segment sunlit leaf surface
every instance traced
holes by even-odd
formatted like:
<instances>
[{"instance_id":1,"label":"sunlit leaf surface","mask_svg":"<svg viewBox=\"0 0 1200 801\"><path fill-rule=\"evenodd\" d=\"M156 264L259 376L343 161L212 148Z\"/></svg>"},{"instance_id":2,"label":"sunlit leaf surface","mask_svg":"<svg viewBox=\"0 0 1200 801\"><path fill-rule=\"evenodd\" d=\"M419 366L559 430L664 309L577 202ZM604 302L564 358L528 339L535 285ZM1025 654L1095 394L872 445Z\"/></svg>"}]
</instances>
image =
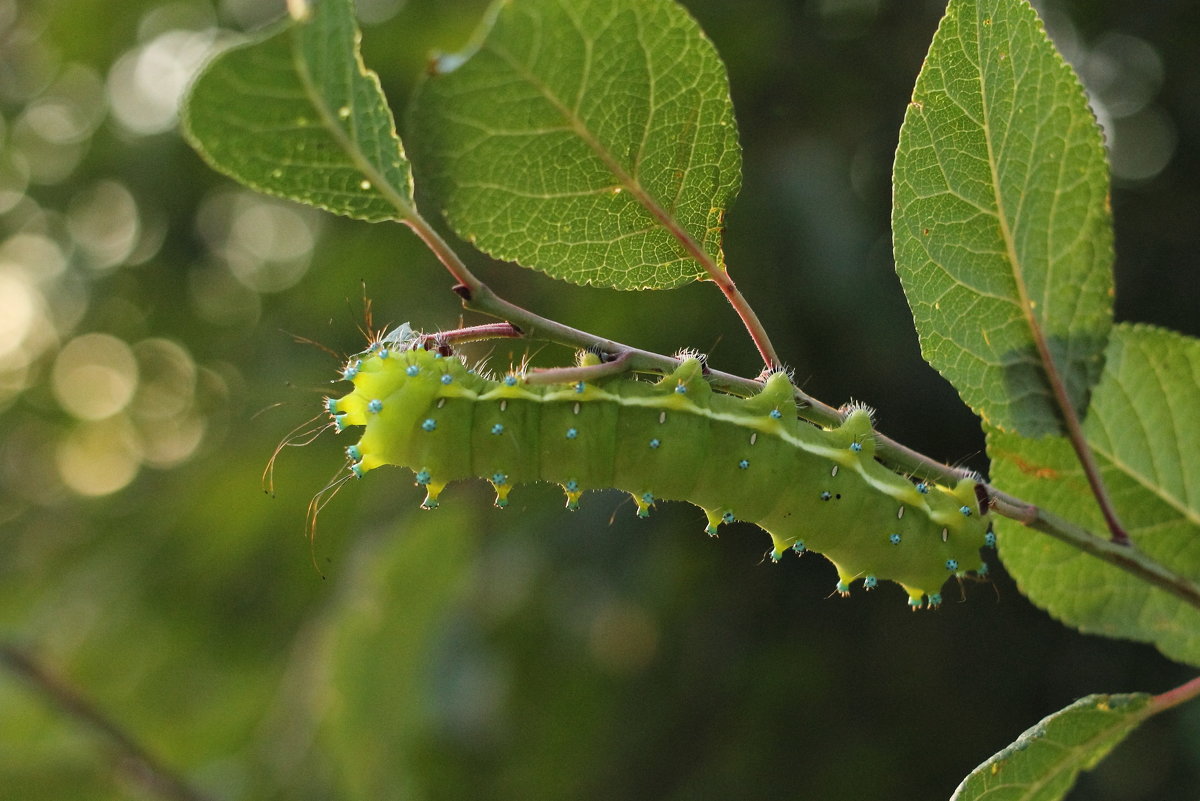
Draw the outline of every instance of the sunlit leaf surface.
<instances>
[{"instance_id":1,"label":"sunlit leaf surface","mask_svg":"<svg viewBox=\"0 0 1200 801\"><path fill-rule=\"evenodd\" d=\"M948 7L917 82L901 132L894 170L893 236L897 269L914 315L924 357L954 385L965 402L990 426L1031 436L1058 433L1060 419L1045 365L1052 361L1077 412L1082 412L1098 373L1111 322L1113 257L1107 170L1100 132L1077 78L1049 42L1033 10L1026 3L1007 0L954 0Z\"/></svg>"},{"instance_id":2,"label":"sunlit leaf surface","mask_svg":"<svg viewBox=\"0 0 1200 801\"><path fill-rule=\"evenodd\" d=\"M721 239L725 209L740 185L740 153L724 67L711 43L684 9L669 0L517 0L496 4L488 27L468 52L442 58L418 95L411 119L419 169L458 234L490 254L577 283L628 289L675 287L706 275L701 259L723 270Z\"/></svg>"}]
</instances>

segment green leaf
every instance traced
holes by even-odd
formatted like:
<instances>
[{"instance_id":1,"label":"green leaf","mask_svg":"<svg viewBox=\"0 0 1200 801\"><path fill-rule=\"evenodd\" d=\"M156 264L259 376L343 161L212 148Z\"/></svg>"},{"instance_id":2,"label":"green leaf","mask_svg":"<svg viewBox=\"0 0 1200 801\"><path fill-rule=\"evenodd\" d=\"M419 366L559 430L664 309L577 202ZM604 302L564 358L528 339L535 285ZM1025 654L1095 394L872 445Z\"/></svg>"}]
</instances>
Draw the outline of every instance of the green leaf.
<instances>
[{"instance_id":1,"label":"green leaf","mask_svg":"<svg viewBox=\"0 0 1200 801\"><path fill-rule=\"evenodd\" d=\"M1106 165L1100 132L1076 77L1054 48L1027 0L951 0L931 47L903 123L894 169L893 237L897 269L915 319L924 357L955 386L964 401L992 427L1032 436L1059 433L1060 416L1046 367L1048 356L1059 373L1076 412L1082 412L1102 365L1101 358L1111 325L1113 252Z\"/></svg>"},{"instance_id":2,"label":"green leaf","mask_svg":"<svg viewBox=\"0 0 1200 801\"><path fill-rule=\"evenodd\" d=\"M1116 325L1084 429L1117 512L1136 547L1175 572L1200 582L1200 457L1195 449L1200 437L1200 341L1149 326ZM1025 595L1063 622L1087 632L1154 643L1166 656L1200 666L1200 611L1170 594L1052 538L1002 518L996 524L1004 563ZM988 450L997 486L1098 533L1107 529L1072 450L1065 438L1028 439L993 431L988 435Z\"/></svg>"},{"instance_id":3,"label":"green leaf","mask_svg":"<svg viewBox=\"0 0 1200 801\"><path fill-rule=\"evenodd\" d=\"M200 73L185 102L183 123L186 139L215 169L259 191L309 204L339 214L372 222L408 218L412 213L413 194L411 171L377 76L363 65L359 49L359 35L350 0L323 0L307 7L307 18L287 22L265 38L222 52Z\"/></svg>"},{"instance_id":4,"label":"green leaf","mask_svg":"<svg viewBox=\"0 0 1200 801\"><path fill-rule=\"evenodd\" d=\"M1151 713L1151 697L1145 694L1090 695L1047 717L1025 732L1012 744L990 758L969 774L952 796L952 801L1054 801L1063 797L1070 789L1081 771L1091 769Z\"/></svg>"},{"instance_id":5,"label":"green leaf","mask_svg":"<svg viewBox=\"0 0 1200 801\"><path fill-rule=\"evenodd\" d=\"M724 67L713 46L690 16L672 0L516 0L496 3L473 49L441 60L419 91L412 112L412 133L423 190L430 187L454 231L488 253L575 283L627 289L670 289L724 269L721 239L725 209L740 184L740 153Z\"/></svg>"}]
</instances>

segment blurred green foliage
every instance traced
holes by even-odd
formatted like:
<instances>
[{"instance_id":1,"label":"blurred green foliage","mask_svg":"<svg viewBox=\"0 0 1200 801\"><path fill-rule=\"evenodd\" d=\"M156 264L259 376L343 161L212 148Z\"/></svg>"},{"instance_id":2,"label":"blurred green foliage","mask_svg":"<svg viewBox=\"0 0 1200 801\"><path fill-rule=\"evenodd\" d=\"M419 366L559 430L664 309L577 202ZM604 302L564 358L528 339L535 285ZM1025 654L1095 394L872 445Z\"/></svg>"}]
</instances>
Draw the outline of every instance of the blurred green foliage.
<instances>
[{"instance_id":1,"label":"blurred green foliage","mask_svg":"<svg viewBox=\"0 0 1200 801\"><path fill-rule=\"evenodd\" d=\"M0 640L28 651L201 791L214 799L271 798L946 798L964 774L1041 717L1090 692L1164 691L1189 675L1145 646L1076 635L1032 608L1002 576L933 614L911 615L893 590L827 599L833 568L816 558L763 565L764 537L749 526L709 542L696 510L676 504L641 522L616 495L596 495L570 517L549 488L522 487L502 514L479 486L451 488L436 514L418 512L420 491L387 474L345 488L322 512L313 543L305 541L305 505L343 464L332 436L282 453L269 498L260 477L274 447L318 412L341 355L361 349L364 295L372 298L373 323L450 328L461 314L447 277L405 229L326 217L243 191L206 169L175 132L174 102L198 60L216 42L282 11L271 2L0 0ZM745 184L728 217L728 265L808 392L834 403L853 397L879 407L882 430L927 453L983 467L979 426L921 358L890 259L888 175L900 120L943 4L902 0L688 0L727 63L745 155ZM1038 4L1057 43L1087 83L1113 149L1118 316L1200 334L1200 97L1197 11L1183 3L1063 2ZM577 288L475 257L471 265L503 295L550 317L656 351L696 345L731 372L756 373L757 356L719 295L704 286L646 295ZM57 708L31 682L0 672L0 799L152 797L106 737ZM1191 798L1200 782L1200 711L1186 707L1149 722L1078 786L1078 799ZM432 48L458 49L483 11L479 0L365 1L365 57L400 107ZM519 360L527 346L504 344L478 354ZM533 344L542 363L562 363L569 354Z\"/></svg>"}]
</instances>

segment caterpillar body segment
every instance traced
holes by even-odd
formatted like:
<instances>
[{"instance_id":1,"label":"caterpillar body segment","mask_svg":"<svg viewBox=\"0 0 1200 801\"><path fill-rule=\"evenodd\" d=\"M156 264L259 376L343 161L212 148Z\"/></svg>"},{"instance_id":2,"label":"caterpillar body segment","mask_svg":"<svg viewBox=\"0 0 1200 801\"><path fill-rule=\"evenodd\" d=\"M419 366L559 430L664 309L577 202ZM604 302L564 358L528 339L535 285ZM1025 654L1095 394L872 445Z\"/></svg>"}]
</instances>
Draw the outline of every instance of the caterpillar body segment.
<instances>
[{"instance_id":1,"label":"caterpillar body segment","mask_svg":"<svg viewBox=\"0 0 1200 801\"><path fill-rule=\"evenodd\" d=\"M722 524L738 520L754 523L771 535L774 559L788 550L821 552L836 565L840 594L859 578L869 590L884 578L902 584L913 608L941 603L940 588L950 576L987 573L979 550L994 543L984 493L977 493L977 481L966 477L953 487L910 481L874 459L876 443L870 412L852 408L838 427L824 429L797 418L791 383L782 372L769 376L760 394L747 399L715 392L704 378L700 360L686 358L674 372L653 383L625 374L551 384L529 383L514 374L491 380L467 369L460 358L420 349L374 347L352 359L343 375L355 385L349 394L325 403L338 428L362 427L361 439L347 450L355 476L387 464L410 468L428 493L423 506L434 508L446 484L479 476L494 484L498 506L504 506L514 485L551 480L563 486L569 508L576 508L585 490L615 487L631 494L642 517L660 500L684 500L704 509L707 533L714 536Z\"/></svg>"}]
</instances>

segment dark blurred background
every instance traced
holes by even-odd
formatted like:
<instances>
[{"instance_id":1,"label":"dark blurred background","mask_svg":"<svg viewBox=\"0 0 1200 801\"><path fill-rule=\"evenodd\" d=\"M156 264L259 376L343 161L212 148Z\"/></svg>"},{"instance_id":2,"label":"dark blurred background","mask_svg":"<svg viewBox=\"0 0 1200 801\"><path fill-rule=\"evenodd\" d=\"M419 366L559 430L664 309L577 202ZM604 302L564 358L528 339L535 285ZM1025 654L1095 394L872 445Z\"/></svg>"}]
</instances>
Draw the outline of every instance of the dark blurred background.
<instances>
[{"instance_id":1,"label":"dark blurred background","mask_svg":"<svg viewBox=\"0 0 1200 801\"><path fill-rule=\"evenodd\" d=\"M621 496L595 493L571 516L556 489L523 486L501 514L480 485L452 487L436 515L418 511L421 493L398 471L348 486L323 509L313 544L305 540L305 505L342 467L341 443L329 435L282 454L269 498L260 477L275 446L315 414L342 355L362 348L364 286L378 327L408 321L427 330L457 326L461 312L447 277L404 227L351 222L253 194L210 172L177 135L177 97L213 45L278 15L283 3L260 0L0 0L0 641L31 655L213 799L746 799L946 798L969 770L1043 716L1090 692L1165 691L1193 675L1148 647L1078 635L1029 605L1005 576L948 590L940 612L910 614L896 585L838 600L832 566L816 556L764 564L765 535L740 523L710 542L699 509L676 503L639 522ZM727 218L730 269L807 391L833 404L853 398L878 407L881 430L933 456L986 469L978 425L948 385L923 363L889 255L890 164L903 111L944 4L930 0L687 0L728 64L745 156L745 186ZM1083 76L1113 151L1118 316L1200 334L1200 15L1192 2L1038 2L1057 45ZM723 370L753 375L758 360L734 316L711 286L640 295L579 289L476 256L470 262L501 294L546 316L655 351L699 347ZM0 672L0 799L155 798L114 744L11 672ZM1195 799L1200 791L1200 706L1156 717L1081 782L1074 799ZM458 49L485 7L475 0L361 0L365 55L399 110L432 49ZM564 363L567 351L532 343L541 363ZM496 345L494 359L521 358L527 345Z\"/></svg>"}]
</instances>

